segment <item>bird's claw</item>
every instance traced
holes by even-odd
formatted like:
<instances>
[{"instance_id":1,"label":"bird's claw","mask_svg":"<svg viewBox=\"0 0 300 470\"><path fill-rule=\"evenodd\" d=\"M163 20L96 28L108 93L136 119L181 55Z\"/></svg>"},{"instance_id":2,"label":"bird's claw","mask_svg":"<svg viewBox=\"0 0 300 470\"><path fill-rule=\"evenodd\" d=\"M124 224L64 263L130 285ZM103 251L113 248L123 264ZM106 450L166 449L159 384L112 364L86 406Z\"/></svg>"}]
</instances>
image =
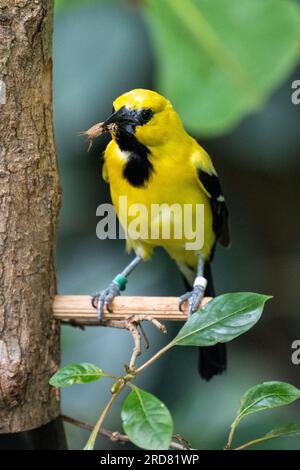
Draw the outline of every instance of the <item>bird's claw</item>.
<instances>
[{"instance_id":1,"label":"bird's claw","mask_svg":"<svg viewBox=\"0 0 300 470\"><path fill-rule=\"evenodd\" d=\"M185 302L187 301L189 302L188 317L189 317L194 313L196 312L199 306L204 295L205 290L202 286L198 285L194 287L192 291L186 293L180 296L179 301L179 307L180 311L182 311L182 307Z\"/></svg>"},{"instance_id":2,"label":"bird's claw","mask_svg":"<svg viewBox=\"0 0 300 470\"><path fill-rule=\"evenodd\" d=\"M192 293L193 292L186 292L186 293L180 296L179 299L179 309L182 313L183 310L182 309L183 305L190 297Z\"/></svg>"},{"instance_id":3,"label":"bird's claw","mask_svg":"<svg viewBox=\"0 0 300 470\"><path fill-rule=\"evenodd\" d=\"M120 295L120 288L116 283L112 282L107 288L92 297L92 306L97 309L97 316L99 321L103 320L102 319L104 306L105 306L108 312L112 314L111 304L113 300L116 296Z\"/></svg>"}]
</instances>

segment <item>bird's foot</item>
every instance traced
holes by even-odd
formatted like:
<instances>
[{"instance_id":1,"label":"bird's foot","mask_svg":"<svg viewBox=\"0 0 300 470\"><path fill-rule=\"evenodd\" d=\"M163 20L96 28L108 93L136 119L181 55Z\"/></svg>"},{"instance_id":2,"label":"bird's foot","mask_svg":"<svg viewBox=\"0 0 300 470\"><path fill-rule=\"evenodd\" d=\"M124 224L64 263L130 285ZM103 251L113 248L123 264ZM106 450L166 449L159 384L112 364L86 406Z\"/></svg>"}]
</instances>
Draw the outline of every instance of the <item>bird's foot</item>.
<instances>
[{"instance_id":1,"label":"bird's foot","mask_svg":"<svg viewBox=\"0 0 300 470\"><path fill-rule=\"evenodd\" d=\"M180 311L182 311L182 307L185 302L188 301L189 305L188 313L188 317L189 317L194 313L196 312L204 296L205 291L207 283L207 282L205 278L201 276L200 278L200 276L196 278L194 285L193 290L185 293L186 294L181 295L179 299L179 307Z\"/></svg>"},{"instance_id":2,"label":"bird's foot","mask_svg":"<svg viewBox=\"0 0 300 470\"><path fill-rule=\"evenodd\" d=\"M97 309L97 316L99 321L100 321L102 320L104 305L110 314L112 312L111 308L111 304L113 300L116 296L120 295L120 287L117 283L113 282L111 282L111 284L105 289L92 297L92 303L93 307Z\"/></svg>"}]
</instances>

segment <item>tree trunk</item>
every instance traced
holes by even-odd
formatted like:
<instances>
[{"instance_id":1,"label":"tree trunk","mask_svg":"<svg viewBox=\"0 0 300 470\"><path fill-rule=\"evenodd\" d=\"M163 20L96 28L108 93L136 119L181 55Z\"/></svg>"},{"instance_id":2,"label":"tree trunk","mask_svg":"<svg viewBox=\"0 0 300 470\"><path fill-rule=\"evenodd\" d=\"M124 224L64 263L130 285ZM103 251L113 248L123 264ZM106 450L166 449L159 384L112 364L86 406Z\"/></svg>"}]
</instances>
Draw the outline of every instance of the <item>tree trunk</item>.
<instances>
[{"instance_id":1,"label":"tree trunk","mask_svg":"<svg viewBox=\"0 0 300 470\"><path fill-rule=\"evenodd\" d=\"M50 376L57 370L59 363L59 325L52 317L52 300L55 293L54 251L56 224L60 201L60 194L52 126L52 67L51 56L53 0L0 0L0 161L0 365L0 433L18 432L40 427L57 418L60 412L59 393L48 384Z\"/></svg>"}]
</instances>

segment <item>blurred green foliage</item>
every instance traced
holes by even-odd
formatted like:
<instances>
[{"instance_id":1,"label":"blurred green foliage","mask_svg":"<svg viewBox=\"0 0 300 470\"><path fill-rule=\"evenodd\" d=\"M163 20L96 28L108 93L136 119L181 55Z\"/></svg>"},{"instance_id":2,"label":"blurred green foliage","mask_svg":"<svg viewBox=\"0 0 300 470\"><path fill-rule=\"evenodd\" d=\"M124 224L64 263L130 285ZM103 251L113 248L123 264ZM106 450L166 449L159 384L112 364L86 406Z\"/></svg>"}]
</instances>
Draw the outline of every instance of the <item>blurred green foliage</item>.
<instances>
[{"instance_id":1,"label":"blurred green foliage","mask_svg":"<svg viewBox=\"0 0 300 470\"><path fill-rule=\"evenodd\" d=\"M300 9L294 2L277 0L162 0L147 0L147 4L151 29L158 61L157 78L158 88L172 100L188 129L197 134L220 134L233 128L246 114L260 109L270 94L295 65L299 59L300 25Z\"/></svg>"}]
</instances>

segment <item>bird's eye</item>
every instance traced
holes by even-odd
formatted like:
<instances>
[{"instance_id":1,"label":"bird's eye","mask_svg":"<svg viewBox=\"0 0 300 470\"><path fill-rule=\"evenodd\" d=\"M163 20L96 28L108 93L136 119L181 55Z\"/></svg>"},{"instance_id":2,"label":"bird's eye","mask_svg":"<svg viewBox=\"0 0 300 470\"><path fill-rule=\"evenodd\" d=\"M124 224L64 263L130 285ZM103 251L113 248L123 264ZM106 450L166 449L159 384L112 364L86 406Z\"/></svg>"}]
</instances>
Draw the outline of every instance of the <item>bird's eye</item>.
<instances>
[{"instance_id":1,"label":"bird's eye","mask_svg":"<svg viewBox=\"0 0 300 470\"><path fill-rule=\"evenodd\" d=\"M143 109L141 112L141 118L144 123L148 122L151 118L153 114L151 110L149 109Z\"/></svg>"}]
</instances>

